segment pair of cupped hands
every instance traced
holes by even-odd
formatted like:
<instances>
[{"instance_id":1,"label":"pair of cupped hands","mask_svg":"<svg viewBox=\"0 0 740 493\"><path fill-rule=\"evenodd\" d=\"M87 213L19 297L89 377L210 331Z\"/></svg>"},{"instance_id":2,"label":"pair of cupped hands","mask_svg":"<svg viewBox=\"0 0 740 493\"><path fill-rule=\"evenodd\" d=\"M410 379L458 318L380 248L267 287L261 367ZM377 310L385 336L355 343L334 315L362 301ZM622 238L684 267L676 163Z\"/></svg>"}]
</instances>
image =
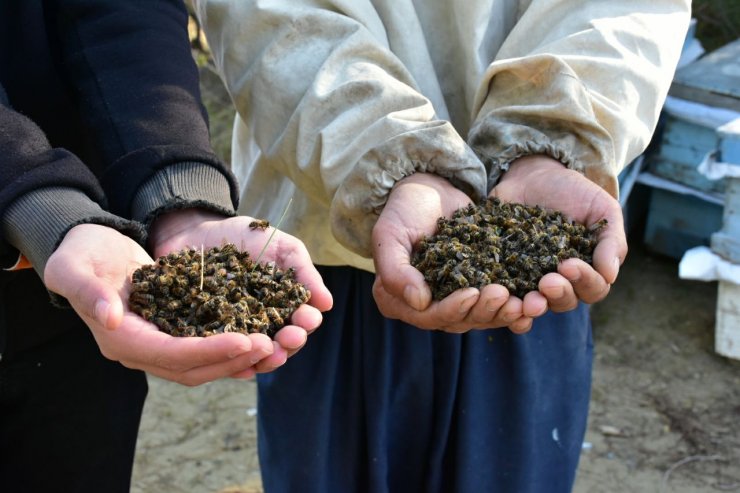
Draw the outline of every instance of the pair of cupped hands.
<instances>
[{"instance_id":1,"label":"pair of cupped hands","mask_svg":"<svg viewBox=\"0 0 740 493\"><path fill-rule=\"evenodd\" d=\"M435 174L416 173L396 183L372 233L376 279L373 290L376 303L385 317L401 319L420 328L459 333L478 328L507 327L516 333L530 330L533 319L549 311L560 312L574 309L580 301L592 304L606 297L627 251L620 205L611 196L580 174L547 157L531 156L517 160L490 194L504 201L534 204L563 211L572 219L589 225L605 217L609 226L602 231L594 255L593 267L575 258L560 263L557 273L549 273L540 281L539 290L516 299L501 285L461 289L434 303L421 273L410 265L411 248L424 236L435 233L437 217L451 215L455 210L470 203L469 197ZM261 261L272 261L282 268L294 267L297 279L311 291L311 299L291 316L291 323L278 332L272 341L267 335L227 333L205 338L177 338L164 333L128 309L131 273L141 266L154 261L138 243L110 228L89 223L72 227L47 263L44 275L47 289L66 298L92 332L103 355L130 368L139 369L159 377L192 386L223 378L246 378L278 368L304 345L309 334L321 324L322 313L332 308L332 298L301 240L280 231L269 243ZM160 216L152 227L149 240L155 258L190 246L212 247L229 241L256 255L269 239L272 230L250 230L251 218L244 216L229 218L195 209L187 209Z\"/></svg>"}]
</instances>

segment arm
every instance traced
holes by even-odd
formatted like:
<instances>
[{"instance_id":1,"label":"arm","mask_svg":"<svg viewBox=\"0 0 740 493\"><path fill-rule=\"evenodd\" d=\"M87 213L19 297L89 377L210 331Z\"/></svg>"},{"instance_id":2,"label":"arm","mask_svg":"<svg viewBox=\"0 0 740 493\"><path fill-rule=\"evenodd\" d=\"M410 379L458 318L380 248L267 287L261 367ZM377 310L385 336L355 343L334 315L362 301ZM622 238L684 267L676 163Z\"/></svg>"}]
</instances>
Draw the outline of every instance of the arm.
<instances>
[{"instance_id":1,"label":"arm","mask_svg":"<svg viewBox=\"0 0 740 493\"><path fill-rule=\"evenodd\" d=\"M562 210L573 219L589 224L606 217L609 223L594 253L594 268L574 259L561 264L557 275L547 275L539 287L551 310L563 311L574 307L579 300L591 303L605 298L628 251L618 201L617 175L623 167L645 149L652 135L679 56L689 19L690 2L683 0L660 0L651 2L599 2L585 1L533 2L524 13L485 74L477 98L477 117L468 141L490 170L489 187L500 182L490 193L505 200L529 203ZM501 176L511 165L512 171Z\"/></svg>"},{"instance_id":2,"label":"arm","mask_svg":"<svg viewBox=\"0 0 740 493\"><path fill-rule=\"evenodd\" d=\"M45 137L43 131L30 120L12 109L0 85L0 227L0 246L3 268L8 268L17 262L20 251L24 254L42 278L47 260L66 232L76 224L87 222L111 226L141 241L143 237L143 230L137 223L120 218L104 210L105 197L94 175L76 156L61 148L53 148Z\"/></svg>"},{"instance_id":3,"label":"arm","mask_svg":"<svg viewBox=\"0 0 740 493\"><path fill-rule=\"evenodd\" d=\"M440 118L420 86L431 81L414 81L405 64L390 51L390 33L386 33L375 7L369 2L275 2L265 7L253 1L216 0L197 2L199 16L208 34L214 57L239 112L261 152L260 161L290 179L316 201L327 205L334 238L352 251L374 259L378 282L387 296L375 298L384 314L424 327L441 327L465 317L471 306L468 293L458 293L442 305L435 303L430 307L422 275L409 264L411 248L421 234L433 232L438 216L452 213L459 205L485 196L485 168L450 123ZM392 221L382 221L390 198L400 183L417 175L434 175L446 184L444 197L434 197L438 189L427 189L440 207L425 209L397 201ZM490 322L508 298L507 293L484 317ZM485 305L495 293L479 297L475 289L473 304ZM521 307L508 305L512 320L522 317ZM412 210L417 221L411 229L403 220ZM386 241L374 241L379 234Z\"/></svg>"},{"instance_id":4,"label":"arm","mask_svg":"<svg viewBox=\"0 0 740 493\"><path fill-rule=\"evenodd\" d=\"M100 160L90 164L98 176L109 201L109 211L150 225L158 214L173 209L196 206L229 216L233 215L237 197L235 181L226 167L211 150L205 110L200 102L198 71L191 54L187 34L187 12L181 0L135 0L124 2L113 0L60 0L50 3L51 15L56 19L61 58L70 89L74 92L85 123L98 146Z\"/></svg>"},{"instance_id":5,"label":"arm","mask_svg":"<svg viewBox=\"0 0 740 493\"><path fill-rule=\"evenodd\" d=\"M690 0L670 0L610 2L579 0L563 0L554 2L534 1L529 4L485 73L478 90L474 107L475 120L468 141L490 170L489 189L512 161L523 156L540 154L547 155L582 174L617 198L617 175L622 168L644 150L651 138L678 60L690 17Z\"/></svg>"},{"instance_id":6,"label":"arm","mask_svg":"<svg viewBox=\"0 0 740 493\"><path fill-rule=\"evenodd\" d=\"M394 184L415 172L434 173L447 179L473 199L483 198L485 191L485 169L449 122L439 117L428 98L421 93L420 84L430 82L414 80L405 66L391 51L389 37L373 4L368 1L300 2L273 2L265 6L253 1L212 0L197 2L199 15L207 33L214 57L243 121L252 131L263 162L289 178L307 194L328 207L333 236L348 249L367 257L372 256L371 232Z\"/></svg>"},{"instance_id":7,"label":"arm","mask_svg":"<svg viewBox=\"0 0 740 493\"><path fill-rule=\"evenodd\" d=\"M110 209L125 217L130 217L149 225L153 252L163 253L159 244L171 239L155 226L167 217L187 215L189 226L207 221L234 221L234 199L235 181L209 148L207 126L198 98L198 75L190 53L185 28L186 14L180 1L135 1L131 2L70 0L51 4L59 27L63 65L88 126L99 146L100 160L89 163L110 199ZM286 330L295 337L280 336L276 344L261 334L227 334L202 340L173 339L132 314L127 308L128 280L135 267L152 261L146 252L113 230L83 223L69 230L45 267L44 275L49 289L65 296L91 329L105 355L126 365L190 385L226 376L250 376L256 371L266 371L281 365L289 353L295 351L321 319L318 307L305 311ZM182 243L168 242L171 249L202 241L201 230L179 236ZM248 228L222 228L223 235L210 241L229 239L237 243ZM311 260L304 256L291 259L302 265ZM285 340L295 346L282 347Z\"/></svg>"}]
</instances>

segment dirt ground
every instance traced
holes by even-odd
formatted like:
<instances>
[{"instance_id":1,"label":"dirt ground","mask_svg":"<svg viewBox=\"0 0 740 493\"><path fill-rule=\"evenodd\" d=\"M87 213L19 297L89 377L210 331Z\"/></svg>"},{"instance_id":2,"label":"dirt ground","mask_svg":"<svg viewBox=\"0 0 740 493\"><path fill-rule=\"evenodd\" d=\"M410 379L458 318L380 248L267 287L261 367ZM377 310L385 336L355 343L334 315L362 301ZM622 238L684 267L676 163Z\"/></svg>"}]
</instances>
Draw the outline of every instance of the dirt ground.
<instances>
[{"instance_id":1,"label":"dirt ground","mask_svg":"<svg viewBox=\"0 0 740 493\"><path fill-rule=\"evenodd\" d=\"M593 307L595 346L596 351L591 413L575 490L576 493L678 493L740 491L740 362L718 356L713 349L714 317L717 284L678 280L677 261L649 254L640 244L631 246L631 253L609 298ZM220 381L191 389L153 378L140 432L132 493L214 493L240 485L232 491L260 493L256 448L256 384L252 381Z\"/></svg>"}]
</instances>

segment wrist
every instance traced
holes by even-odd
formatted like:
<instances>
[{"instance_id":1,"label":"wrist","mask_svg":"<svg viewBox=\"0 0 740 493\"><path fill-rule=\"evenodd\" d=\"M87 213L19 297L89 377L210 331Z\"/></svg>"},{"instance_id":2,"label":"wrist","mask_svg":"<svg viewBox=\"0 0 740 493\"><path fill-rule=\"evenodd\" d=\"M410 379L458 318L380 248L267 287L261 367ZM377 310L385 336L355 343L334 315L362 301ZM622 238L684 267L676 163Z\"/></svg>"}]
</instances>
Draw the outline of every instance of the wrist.
<instances>
[{"instance_id":1,"label":"wrist","mask_svg":"<svg viewBox=\"0 0 740 493\"><path fill-rule=\"evenodd\" d=\"M206 222L220 220L229 216L205 209L197 208L172 209L159 215L152 221L149 231L147 245L149 251L153 252L156 246L181 234L191 230Z\"/></svg>"},{"instance_id":2,"label":"wrist","mask_svg":"<svg viewBox=\"0 0 740 493\"><path fill-rule=\"evenodd\" d=\"M502 175L499 184L510 180L525 179L531 180L535 174L557 172L567 169L565 165L559 161L547 155L529 155L518 158L511 162L507 171Z\"/></svg>"},{"instance_id":3,"label":"wrist","mask_svg":"<svg viewBox=\"0 0 740 493\"><path fill-rule=\"evenodd\" d=\"M446 189L455 188L453 184L447 179L434 173L416 172L400 180L395 184L394 188L410 185L424 186L441 191Z\"/></svg>"}]
</instances>

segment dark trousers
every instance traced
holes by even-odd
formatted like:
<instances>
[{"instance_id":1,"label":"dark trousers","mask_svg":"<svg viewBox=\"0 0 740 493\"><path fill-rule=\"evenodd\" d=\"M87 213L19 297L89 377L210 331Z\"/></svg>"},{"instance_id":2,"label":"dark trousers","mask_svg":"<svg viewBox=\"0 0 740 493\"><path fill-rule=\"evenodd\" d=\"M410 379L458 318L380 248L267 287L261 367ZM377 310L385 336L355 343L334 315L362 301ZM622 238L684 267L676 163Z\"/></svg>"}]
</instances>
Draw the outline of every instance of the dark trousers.
<instances>
[{"instance_id":1,"label":"dark trousers","mask_svg":"<svg viewBox=\"0 0 740 493\"><path fill-rule=\"evenodd\" d=\"M80 320L75 327L71 326L50 340L31 346L0 361L0 492L7 493L64 492L69 493L123 493L129 491L138 428L147 388L145 375L103 358L88 328ZM59 324L70 317L69 310L58 310L61 314L52 315L46 322ZM18 307L5 305L6 321L17 322L13 316ZM37 303L48 303L48 295L44 295ZM19 329L29 331L36 329L30 324ZM14 330L15 340L19 339L19 330Z\"/></svg>"},{"instance_id":2,"label":"dark trousers","mask_svg":"<svg viewBox=\"0 0 740 493\"><path fill-rule=\"evenodd\" d=\"M321 267L322 276L335 298L335 308L325 315L323 326L310 336L306 346L277 371L259 376L259 453L265 493L364 493L470 493L493 492L518 493L565 493L572 489L586 426L591 381L592 343L587 306L565 314L549 314L537 320L530 334L515 335L502 328L457 335L422 330L380 316L371 294L373 275L345 267Z\"/></svg>"}]
</instances>

